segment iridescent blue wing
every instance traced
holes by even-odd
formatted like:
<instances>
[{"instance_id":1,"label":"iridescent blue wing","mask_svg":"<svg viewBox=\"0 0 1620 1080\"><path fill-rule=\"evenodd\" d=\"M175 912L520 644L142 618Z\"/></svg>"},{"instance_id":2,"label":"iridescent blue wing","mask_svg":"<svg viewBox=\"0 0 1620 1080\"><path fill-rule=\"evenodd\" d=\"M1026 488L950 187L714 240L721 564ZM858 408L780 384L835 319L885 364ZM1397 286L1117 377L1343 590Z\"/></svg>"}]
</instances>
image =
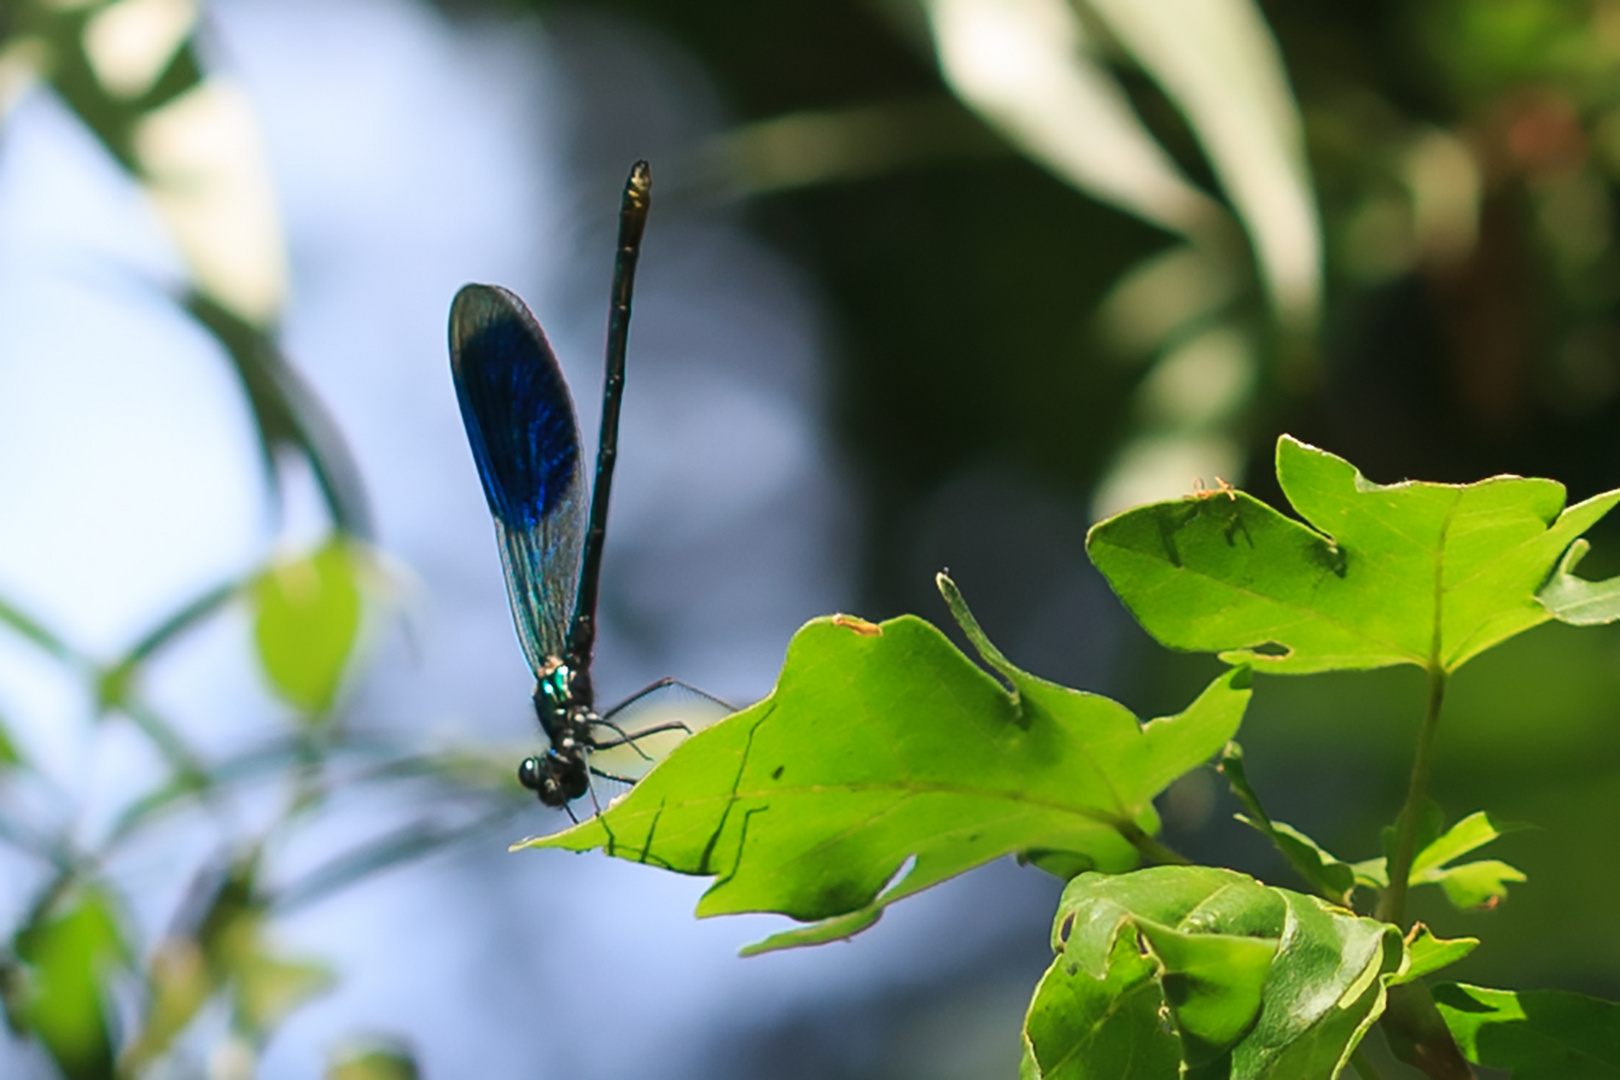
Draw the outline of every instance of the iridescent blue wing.
<instances>
[{"instance_id":1,"label":"iridescent blue wing","mask_svg":"<svg viewBox=\"0 0 1620 1080\"><path fill-rule=\"evenodd\" d=\"M449 329L452 372L467 434L495 525L512 610L525 657L538 677L548 658L562 656L574 607L589 500L573 402L559 365L538 323L518 296L500 287L473 284L461 288L452 304Z\"/></svg>"}]
</instances>

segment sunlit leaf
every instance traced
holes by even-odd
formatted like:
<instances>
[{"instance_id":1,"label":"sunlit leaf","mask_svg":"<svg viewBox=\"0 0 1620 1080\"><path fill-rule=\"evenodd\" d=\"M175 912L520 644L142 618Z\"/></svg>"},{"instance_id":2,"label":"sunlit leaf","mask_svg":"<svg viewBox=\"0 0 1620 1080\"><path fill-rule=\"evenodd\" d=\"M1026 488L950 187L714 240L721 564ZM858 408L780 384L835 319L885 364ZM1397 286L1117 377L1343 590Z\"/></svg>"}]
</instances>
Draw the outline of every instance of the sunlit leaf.
<instances>
[{"instance_id":1,"label":"sunlit leaf","mask_svg":"<svg viewBox=\"0 0 1620 1080\"><path fill-rule=\"evenodd\" d=\"M1511 1080L1620 1080L1620 1004L1570 992L1554 991L1511 992L1460 984L1445 984L1433 988L1434 1002L1469 1061L1482 1066L1510 1071Z\"/></svg>"},{"instance_id":2,"label":"sunlit leaf","mask_svg":"<svg viewBox=\"0 0 1620 1080\"><path fill-rule=\"evenodd\" d=\"M1423 923L1417 923L1407 938L1408 967L1391 982L1391 986L1413 982L1461 960L1481 944L1477 938L1437 939Z\"/></svg>"},{"instance_id":3,"label":"sunlit leaf","mask_svg":"<svg viewBox=\"0 0 1620 1080\"><path fill-rule=\"evenodd\" d=\"M1411 482L1373 485L1343 459L1284 436L1277 445L1277 472L1283 491L1309 525L1298 523L1239 491L1140 507L1098 524L1088 536L1088 552L1132 612L1157 639L1176 649L1220 652L1225 660L1252 663L1259 672L1300 673L1409 664L1452 671L1480 652L1551 617L1535 595L1565 549L1620 500L1620 491L1609 492L1564 510L1564 487L1550 480L1499 477L1468 485Z\"/></svg>"},{"instance_id":4,"label":"sunlit leaf","mask_svg":"<svg viewBox=\"0 0 1620 1080\"><path fill-rule=\"evenodd\" d=\"M252 591L255 610L254 631L260 659L273 687L285 700L310 714L322 714L331 707L358 635L361 615L361 557L348 541L338 538L306 557L275 564L255 584Z\"/></svg>"},{"instance_id":5,"label":"sunlit leaf","mask_svg":"<svg viewBox=\"0 0 1620 1080\"><path fill-rule=\"evenodd\" d=\"M1100 979L1061 952L1036 987L1024 1024L1025 1078L1033 1080L1176 1080L1180 1075L1181 1049L1176 1035L1162 1022L1163 994L1155 977L1156 963L1139 949L1133 934L1119 934Z\"/></svg>"},{"instance_id":6,"label":"sunlit leaf","mask_svg":"<svg viewBox=\"0 0 1620 1080\"><path fill-rule=\"evenodd\" d=\"M1178 1075L1164 1070L1162 1045L1144 1021L1162 1007L1175 1028L1187 1074L1256 1079L1336 1076L1383 1006L1386 986L1403 962L1403 946L1397 929L1302 894L1266 886L1244 875L1214 868L1165 866L1119 875L1083 874L1070 883L1060 904L1054 943L1061 955L1038 990L1029 1016L1043 1025L1025 1032L1037 1063L1057 1061L1067 1048L1116 1047L1112 1072L1052 1072L1044 1075L1153 1077ZM1138 1046L1149 1049L1140 1067L1118 1051ZM1107 1009L1105 992L1118 998L1119 1008Z\"/></svg>"},{"instance_id":7,"label":"sunlit leaf","mask_svg":"<svg viewBox=\"0 0 1620 1080\"><path fill-rule=\"evenodd\" d=\"M16 953L28 968L18 1016L35 1035L68 1080L96 1080L112 1075L112 1048L106 979L114 967L123 961L128 952L108 897L87 889L52 916L23 930L16 942Z\"/></svg>"},{"instance_id":8,"label":"sunlit leaf","mask_svg":"<svg viewBox=\"0 0 1620 1080\"><path fill-rule=\"evenodd\" d=\"M1030 851L1073 853L1076 864L1118 872L1138 863L1137 844L1158 828L1151 799L1178 777L1208 759L1235 733L1249 698L1247 673L1240 668L1219 678L1181 714L1142 725L1125 707L1106 698L1065 688L1023 673L993 652L987 657L1015 687L1010 693L923 621L907 616L879 625L839 616L811 622L794 637L775 692L764 701L690 737L629 793L599 817L528 845L578 850L599 847L619 857L717 879L699 904L699 915L772 910L809 923L886 905L1003 854ZM813 928L783 945L825 939L825 928ZM870 910L842 924L860 929L876 920Z\"/></svg>"},{"instance_id":9,"label":"sunlit leaf","mask_svg":"<svg viewBox=\"0 0 1620 1080\"><path fill-rule=\"evenodd\" d=\"M1454 860L1503 835L1530 827L1521 823L1503 822L1482 811L1469 815L1443 831L1438 807L1430 801L1418 836L1417 851L1409 878L1409 885L1439 885L1454 906L1464 909L1493 904L1507 895L1507 883L1527 880L1523 872L1499 860L1485 860L1453 865ZM1386 857L1355 864L1354 870L1370 884L1383 888L1388 882ZM1385 828L1384 833L1385 849L1392 849L1395 842L1395 829Z\"/></svg>"}]
</instances>

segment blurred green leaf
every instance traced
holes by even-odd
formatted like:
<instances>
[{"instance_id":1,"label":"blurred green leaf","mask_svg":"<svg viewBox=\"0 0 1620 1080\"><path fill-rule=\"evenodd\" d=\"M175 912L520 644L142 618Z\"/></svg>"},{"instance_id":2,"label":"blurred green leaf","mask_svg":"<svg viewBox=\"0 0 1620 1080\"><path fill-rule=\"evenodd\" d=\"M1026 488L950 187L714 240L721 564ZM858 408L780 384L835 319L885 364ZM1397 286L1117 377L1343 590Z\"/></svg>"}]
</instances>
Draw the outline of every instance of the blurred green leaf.
<instances>
[{"instance_id":1,"label":"blurred green leaf","mask_svg":"<svg viewBox=\"0 0 1620 1080\"><path fill-rule=\"evenodd\" d=\"M368 1044L345 1048L337 1053L324 1073L323 1080L417 1080L420 1074L416 1061L409 1050L400 1045L374 1045Z\"/></svg>"},{"instance_id":2,"label":"blurred green leaf","mask_svg":"<svg viewBox=\"0 0 1620 1080\"><path fill-rule=\"evenodd\" d=\"M111 969L126 959L128 952L108 897L88 888L48 918L25 928L16 941L16 953L28 968L17 1015L42 1044L67 1080L100 1080L112 1074L113 1054L105 979Z\"/></svg>"},{"instance_id":3,"label":"blurred green leaf","mask_svg":"<svg viewBox=\"0 0 1620 1080\"><path fill-rule=\"evenodd\" d=\"M1620 1076L1620 1004L1562 991L1511 992L1460 984L1444 984L1433 988L1434 1002L1469 1061L1489 1068L1509 1070L1512 1080L1617 1080Z\"/></svg>"},{"instance_id":4,"label":"blurred green leaf","mask_svg":"<svg viewBox=\"0 0 1620 1080\"><path fill-rule=\"evenodd\" d=\"M1218 652L1229 662L1252 663L1258 672L1303 673L1409 664L1451 672L1487 648L1551 618L1534 596L1564 549L1620 501L1620 491L1611 491L1564 510L1564 486L1549 480L1498 477L1463 486L1413 482L1385 486L1371 483L1342 459L1284 435L1277 445L1277 474L1285 495L1316 532L1240 492L1223 492L1137 508L1095 525L1086 542L1092 559L1144 628L1171 648Z\"/></svg>"},{"instance_id":5,"label":"blurred green leaf","mask_svg":"<svg viewBox=\"0 0 1620 1080\"><path fill-rule=\"evenodd\" d=\"M141 1027L122 1054L120 1064L127 1073L135 1074L165 1053L219 986L203 951L194 940L176 936L160 944L148 964L147 977L148 1000Z\"/></svg>"},{"instance_id":6,"label":"blurred green leaf","mask_svg":"<svg viewBox=\"0 0 1620 1080\"><path fill-rule=\"evenodd\" d=\"M1132 867L1158 824L1151 800L1175 779L1214 755L1237 729L1249 698L1247 671L1237 668L1218 679L1181 714L1143 725L1119 703L1037 679L1009 665L969 621L969 632L1015 689L1010 693L953 647L937 629L911 616L877 625L843 616L814 620L795 636L773 695L689 739L603 814L561 833L522 845L582 850L601 846L611 855L717 879L698 905L700 915L772 910L809 923L881 907L1006 853L1034 850L1073 853L1091 867L1115 871ZM780 945L826 939L823 927L780 938ZM861 929L877 919L868 911L847 924Z\"/></svg>"},{"instance_id":7,"label":"blurred green leaf","mask_svg":"<svg viewBox=\"0 0 1620 1080\"><path fill-rule=\"evenodd\" d=\"M4 718L0 716L0 771L22 765L22 758L8 732Z\"/></svg>"},{"instance_id":8,"label":"blurred green leaf","mask_svg":"<svg viewBox=\"0 0 1620 1080\"><path fill-rule=\"evenodd\" d=\"M359 579L364 567L360 555L350 542L339 536L307 557L278 563L265 572L251 589L255 608L254 632L260 658L274 688L285 700L309 714L319 716L331 707L359 633L362 603Z\"/></svg>"},{"instance_id":9,"label":"blurred green leaf","mask_svg":"<svg viewBox=\"0 0 1620 1080\"><path fill-rule=\"evenodd\" d=\"M1219 765L1235 796L1248 812L1248 816L1237 815L1238 819L1266 836L1308 883L1327 898L1346 907L1357 884L1374 884L1364 878L1359 879L1353 867L1327 852L1307 836L1291 826L1273 821L1265 812L1247 779L1240 746L1233 741L1223 752Z\"/></svg>"},{"instance_id":10,"label":"blurred green leaf","mask_svg":"<svg viewBox=\"0 0 1620 1080\"><path fill-rule=\"evenodd\" d=\"M1085 6L1102 18L1116 39L1157 83L1186 118L1250 236L1272 304L1284 322L1306 332L1314 326L1320 304L1321 242L1316 199L1307 167L1301 120L1276 41L1253 0L1160 0L1146 4L1131 0L1085 0Z\"/></svg>"},{"instance_id":11,"label":"blurred green leaf","mask_svg":"<svg viewBox=\"0 0 1620 1080\"><path fill-rule=\"evenodd\" d=\"M1187 1075L1275 1079L1336 1076L1383 1007L1386 987L1403 962L1403 944L1395 927L1353 914L1314 897L1269 887L1237 872L1205 867L1162 866L1115 876L1087 873L1069 883L1059 907L1054 938L1064 979L1048 973L1029 1015L1051 1022L1050 1030L1026 1033L1038 1061L1052 1057L1042 1047L1069 1043L1129 1045L1130 1034L1149 1013L1142 985L1151 985L1178 1032ZM1074 985L1082 977L1130 994L1121 1011L1100 1015L1085 1008L1087 988ZM1155 1056L1142 1070L1053 1075L1150 1077L1167 1076ZM1062 1003L1042 999L1057 993L1077 998L1081 1007L1065 1016Z\"/></svg>"},{"instance_id":12,"label":"blurred green leaf","mask_svg":"<svg viewBox=\"0 0 1620 1080\"><path fill-rule=\"evenodd\" d=\"M1462 938L1445 940L1434 937L1428 927L1422 923L1417 923L1408 938L1407 947L1409 962L1405 971L1390 982L1392 986L1413 982L1443 968L1459 961L1471 953L1480 943L1478 938Z\"/></svg>"}]
</instances>

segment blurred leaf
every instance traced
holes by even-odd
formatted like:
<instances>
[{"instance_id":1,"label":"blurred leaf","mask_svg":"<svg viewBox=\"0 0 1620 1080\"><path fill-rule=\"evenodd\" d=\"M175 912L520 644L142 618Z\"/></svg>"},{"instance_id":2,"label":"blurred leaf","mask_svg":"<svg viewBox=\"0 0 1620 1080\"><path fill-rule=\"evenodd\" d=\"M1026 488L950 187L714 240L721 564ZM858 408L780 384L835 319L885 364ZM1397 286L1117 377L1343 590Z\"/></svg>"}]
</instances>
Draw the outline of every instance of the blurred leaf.
<instances>
[{"instance_id":1,"label":"blurred leaf","mask_svg":"<svg viewBox=\"0 0 1620 1080\"><path fill-rule=\"evenodd\" d=\"M0 14L10 14L8 42L28 41L33 48L13 51L8 58L33 68L152 198L187 262L197 288L183 298L187 311L223 345L235 365L252 405L272 483L274 450L287 445L311 462L335 524L359 536L369 535L369 517L356 468L340 434L316 398L288 366L269 335L285 291L285 259L270 175L254 120L242 94L229 81L205 75L194 40L195 4L9 4ZM141 33L130 35L131 19L141 24Z\"/></svg>"},{"instance_id":2,"label":"blurred leaf","mask_svg":"<svg viewBox=\"0 0 1620 1080\"><path fill-rule=\"evenodd\" d=\"M1087 537L1088 553L1135 616L1162 643L1178 649L1220 652L1228 662L1252 663L1258 671L1293 673L1372 668L1404 663L1452 671L1488 647L1551 618L1534 595L1563 550L1620 500L1620 491L1606 493L1564 510L1564 487L1552 481L1502 476L1465 486L1410 482L1387 486L1370 483L1345 460L1284 436L1277 446L1277 474L1285 495L1316 532L1238 491L1149 505L1099 523Z\"/></svg>"},{"instance_id":3,"label":"blurred leaf","mask_svg":"<svg viewBox=\"0 0 1620 1080\"><path fill-rule=\"evenodd\" d=\"M0 622L43 651L67 664L77 665L84 663L75 650L43 625L16 606L0 598Z\"/></svg>"},{"instance_id":4,"label":"blurred leaf","mask_svg":"<svg viewBox=\"0 0 1620 1080\"><path fill-rule=\"evenodd\" d=\"M420 1073L414 1057L407 1048L396 1046L363 1046L347 1049L336 1055L324 1074L323 1080L418 1080Z\"/></svg>"},{"instance_id":5,"label":"blurred leaf","mask_svg":"<svg viewBox=\"0 0 1620 1080\"><path fill-rule=\"evenodd\" d=\"M361 613L360 575L364 567L357 549L340 536L308 556L275 564L258 579L252 590L255 609L254 632L260 659L276 691L289 703L316 717L330 709L358 636Z\"/></svg>"},{"instance_id":6,"label":"blurred leaf","mask_svg":"<svg viewBox=\"0 0 1620 1080\"><path fill-rule=\"evenodd\" d=\"M251 405L261 445L263 463L272 482L276 479L275 451L288 446L310 462L335 527L364 540L371 532L370 513L357 466L335 421L281 352L273 337L264 329L205 294L194 290L184 298L185 310L220 342L233 364Z\"/></svg>"},{"instance_id":7,"label":"blurred leaf","mask_svg":"<svg viewBox=\"0 0 1620 1080\"><path fill-rule=\"evenodd\" d=\"M1350 896L1357 884L1372 884L1358 878L1353 867L1327 852L1308 837L1291 826L1273 821L1264 811L1247 780L1240 746L1233 741L1223 752L1219 765L1235 796L1248 812L1248 816L1237 815L1238 819L1266 836L1278 850L1312 887L1335 903L1348 906Z\"/></svg>"},{"instance_id":8,"label":"blurred leaf","mask_svg":"<svg viewBox=\"0 0 1620 1080\"><path fill-rule=\"evenodd\" d=\"M1335 1077L1383 1007L1386 987L1403 961L1403 946L1397 928L1349 912L1309 896L1266 886L1242 874L1216 868L1164 866L1118 875L1084 874L1069 883L1059 907L1054 941L1066 980L1047 975L1029 1014L1052 1025L1039 1036L1026 1031L1037 1061L1051 1057L1042 1046L1067 1042L1125 1046L1149 1013L1142 986L1150 984L1175 1025L1188 1075L1245 1078ZM1084 977L1129 995L1121 1011L1099 1015L1087 1006L1086 987L1074 985ZM1143 1070L1056 1073L1052 1075L1151 1077L1177 1075L1160 1071L1156 1046ZM1078 999L1079 1008L1069 1016L1042 996L1062 993Z\"/></svg>"},{"instance_id":9,"label":"blurred leaf","mask_svg":"<svg viewBox=\"0 0 1620 1080\"><path fill-rule=\"evenodd\" d=\"M1180 1076L1181 1051L1177 1036L1159 1019L1164 997L1155 978L1156 962L1140 950L1133 934L1118 934L1100 979L1062 952L1037 984L1024 1024L1025 1076L1028 1080L1177 1080Z\"/></svg>"},{"instance_id":10,"label":"blurred leaf","mask_svg":"<svg viewBox=\"0 0 1620 1080\"><path fill-rule=\"evenodd\" d=\"M1306 165L1301 121L1278 47L1258 7L1250 0L1084 0L1186 117L1250 235L1273 304L1285 322L1302 331L1313 327L1320 304L1321 248L1315 196Z\"/></svg>"},{"instance_id":11,"label":"blurred leaf","mask_svg":"<svg viewBox=\"0 0 1620 1080\"><path fill-rule=\"evenodd\" d=\"M22 764L22 759L9 734L3 717L0 717L0 772Z\"/></svg>"},{"instance_id":12,"label":"blurred leaf","mask_svg":"<svg viewBox=\"0 0 1620 1080\"><path fill-rule=\"evenodd\" d=\"M924 0L943 76L954 92L1028 155L1082 190L1170 231L1207 238L1226 216L1220 207L1184 177L1180 169L1140 121L1113 75L1085 51L1085 28L1066 0Z\"/></svg>"},{"instance_id":13,"label":"blurred leaf","mask_svg":"<svg viewBox=\"0 0 1620 1080\"><path fill-rule=\"evenodd\" d=\"M261 948L238 958L233 973L239 1020L255 1033L266 1033L272 1030L289 1014L308 1000L329 990L335 980L329 964L311 960L295 960L276 955Z\"/></svg>"},{"instance_id":14,"label":"blurred leaf","mask_svg":"<svg viewBox=\"0 0 1620 1080\"><path fill-rule=\"evenodd\" d=\"M1417 922L1408 936L1407 949L1409 962L1407 968L1391 982L1392 986L1413 982L1459 961L1471 953L1480 943L1478 938L1464 938L1444 940L1434 937L1426 925Z\"/></svg>"},{"instance_id":15,"label":"blurred leaf","mask_svg":"<svg viewBox=\"0 0 1620 1080\"><path fill-rule=\"evenodd\" d=\"M141 665L176 638L217 611L238 594L240 586L237 582L229 582L210 589L164 619L130 648L122 658L103 669L98 678L98 707L103 711L124 707Z\"/></svg>"},{"instance_id":16,"label":"blurred leaf","mask_svg":"<svg viewBox=\"0 0 1620 1080\"><path fill-rule=\"evenodd\" d=\"M87 888L51 917L25 928L16 941L16 954L28 967L19 1016L44 1047L68 1080L100 1080L112 1074L112 1050L107 995L102 984L110 968L126 959L127 950L107 896Z\"/></svg>"},{"instance_id":17,"label":"blurred leaf","mask_svg":"<svg viewBox=\"0 0 1620 1080\"><path fill-rule=\"evenodd\" d=\"M1435 1004L1469 1061L1482 1066L1510 1071L1512 1080L1617 1080L1620 1076L1620 1004L1569 992L1555 991L1512 992L1459 984L1442 984L1433 989Z\"/></svg>"},{"instance_id":18,"label":"blurred leaf","mask_svg":"<svg viewBox=\"0 0 1620 1080\"><path fill-rule=\"evenodd\" d=\"M120 1068L128 1074L136 1074L167 1051L174 1039L191 1021L217 988L218 983L201 948L190 938L173 937L160 944L148 965L147 978L148 1000L141 1027L121 1056Z\"/></svg>"},{"instance_id":19,"label":"blurred leaf","mask_svg":"<svg viewBox=\"0 0 1620 1080\"><path fill-rule=\"evenodd\" d=\"M1219 678L1182 714L1143 725L1119 703L1040 680L1013 667L984 640L947 581L942 581L972 640L1014 688L1010 693L955 649L937 629L911 616L877 625L843 616L812 621L795 636L773 695L686 740L628 794L594 819L522 846L604 849L611 855L717 879L698 905L700 915L772 910L808 923L884 906L1004 854L1032 850L1074 853L1091 866L1114 871L1132 867L1158 824L1151 800L1175 779L1212 756L1236 730L1249 697L1247 672L1239 668ZM815 927L783 945L825 938ZM861 929L877 919L867 911L848 924Z\"/></svg>"}]
</instances>

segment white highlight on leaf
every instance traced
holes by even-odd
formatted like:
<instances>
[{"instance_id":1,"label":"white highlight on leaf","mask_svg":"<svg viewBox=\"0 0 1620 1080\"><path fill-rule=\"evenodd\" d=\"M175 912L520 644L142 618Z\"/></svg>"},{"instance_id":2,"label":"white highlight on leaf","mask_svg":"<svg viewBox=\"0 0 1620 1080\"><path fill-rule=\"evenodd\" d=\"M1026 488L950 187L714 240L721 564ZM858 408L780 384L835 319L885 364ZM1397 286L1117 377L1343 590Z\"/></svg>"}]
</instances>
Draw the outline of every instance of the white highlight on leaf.
<instances>
[{"instance_id":1,"label":"white highlight on leaf","mask_svg":"<svg viewBox=\"0 0 1620 1080\"><path fill-rule=\"evenodd\" d=\"M1089 5L1186 116L1254 243L1263 278L1279 315L1289 324L1305 328L1315 321L1320 303L1321 240L1317 215L1304 155L1301 121L1286 79L1280 51L1253 0L1088 0Z\"/></svg>"},{"instance_id":2,"label":"white highlight on leaf","mask_svg":"<svg viewBox=\"0 0 1620 1080\"><path fill-rule=\"evenodd\" d=\"M1201 233L1224 216L1214 202L1190 183L1139 120L1113 76L1084 51L1084 27L1065 0L925 0L942 72L953 91L1021 148L1063 178L1099 198L1169 230L1185 234Z\"/></svg>"},{"instance_id":3,"label":"white highlight on leaf","mask_svg":"<svg viewBox=\"0 0 1620 1080\"><path fill-rule=\"evenodd\" d=\"M248 102L237 86L215 76L146 118L135 130L135 153L150 194L188 264L198 289L243 317L260 324L270 323L278 312L285 296L286 257L268 164Z\"/></svg>"},{"instance_id":4,"label":"white highlight on leaf","mask_svg":"<svg viewBox=\"0 0 1620 1080\"><path fill-rule=\"evenodd\" d=\"M1149 422L1180 429L1208 427L1228 419L1247 400L1256 372L1251 342L1243 333L1229 326L1219 326L1203 332L1177 346L1156 364L1138 391L1140 404Z\"/></svg>"},{"instance_id":5,"label":"white highlight on leaf","mask_svg":"<svg viewBox=\"0 0 1620 1080\"><path fill-rule=\"evenodd\" d=\"M116 96L130 98L145 92L156 82L195 25L197 13L197 0L116 0L87 20L83 35L83 47L96 77L109 92Z\"/></svg>"}]
</instances>

